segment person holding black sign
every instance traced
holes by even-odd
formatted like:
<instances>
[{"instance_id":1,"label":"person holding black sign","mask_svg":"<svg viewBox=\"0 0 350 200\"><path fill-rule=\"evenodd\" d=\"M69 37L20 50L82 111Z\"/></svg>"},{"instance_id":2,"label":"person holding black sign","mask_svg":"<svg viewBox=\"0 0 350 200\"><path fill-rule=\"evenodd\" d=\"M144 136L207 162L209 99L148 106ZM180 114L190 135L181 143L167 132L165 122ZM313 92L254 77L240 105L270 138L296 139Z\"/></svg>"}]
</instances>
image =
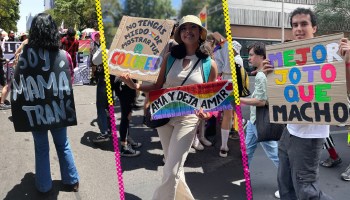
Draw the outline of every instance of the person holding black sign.
<instances>
[{"instance_id":1,"label":"person holding black sign","mask_svg":"<svg viewBox=\"0 0 350 200\"><path fill-rule=\"evenodd\" d=\"M280 161L278 171L278 183L281 200L297 199L302 200L312 199L329 200L334 199L324 193L323 193L318 184L319 174L319 166L321 155L321 151L326 138L329 137L330 126L328 125L300 124L287 124L280 139L278 151L279 161ZM317 30L316 15L310 9L298 8L291 12L290 22L292 29L292 34L295 40L312 39ZM350 46L347 38L343 38L340 42L339 50L340 55L344 56L347 82L348 95L350 91L350 80L348 80L350 76ZM264 60L264 72L270 72L274 70L269 60Z\"/></svg>"},{"instance_id":2,"label":"person holding black sign","mask_svg":"<svg viewBox=\"0 0 350 200\"><path fill-rule=\"evenodd\" d=\"M180 20L179 25L175 32L174 38L179 45L173 46L170 53L166 54L161 65L161 69L156 83L151 85L142 85L133 82L129 74L124 74L120 77L130 88L147 92L153 90L164 88L169 88L184 85L195 84L215 81L217 77L217 67L215 61L210 59L210 55L204 47L207 34L207 30L203 27L199 17L192 15L187 15ZM185 180L184 171L184 163L186 159L194 138L199 119L209 119L212 113L205 113L201 108L197 113L178 117L172 117L168 123L157 128L164 154L165 159L165 163L163 171L162 183L156 190L153 196L152 200L185 199L189 200L194 198ZM202 73L204 65L203 63L208 63L210 68L208 79L205 81ZM170 69L166 75L167 63L172 56L173 62Z\"/></svg>"},{"instance_id":3,"label":"person holding black sign","mask_svg":"<svg viewBox=\"0 0 350 200\"><path fill-rule=\"evenodd\" d=\"M20 132L31 131L34 139L35 153L35 184L38 191L44 193L49 192L52 188L52 181L50 169L48 130L50 130L56 149L59 160L61 176L63 184L71 191L77 192L79 188L79 176L75 165L72 151L67 136L67 126L77 125L72 84L69 68L73 65L70 55L66 51L58 49L60 44L58 29L50 14L40 13L33 18L29 34L28 44L23 46L23 52L20 56L15 71L12 87L11 99L13 120L15 131Z\"/></svg>"}]
</instances>

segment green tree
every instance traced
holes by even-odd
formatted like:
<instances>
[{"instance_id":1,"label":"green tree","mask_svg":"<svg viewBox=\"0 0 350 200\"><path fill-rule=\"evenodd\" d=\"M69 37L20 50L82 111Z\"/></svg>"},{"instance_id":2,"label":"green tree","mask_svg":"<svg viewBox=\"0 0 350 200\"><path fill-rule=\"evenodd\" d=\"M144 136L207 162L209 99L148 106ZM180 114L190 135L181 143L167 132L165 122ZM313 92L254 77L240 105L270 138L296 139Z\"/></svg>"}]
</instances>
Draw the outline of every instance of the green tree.
<instances>
[{"instance_id":1,"label":"green tree","mask_svg":"<svg viewBox=\"0 0 350 200\"><path fill-rule=\"evenodd\" d=\"M349 32L350 30L350 0L330 0L327 2L318 3L315 7L315 13L317 17L318 26L318 30L319 34L327 34L336 32L340 31Z\"/></svg>"},{"instance_id":2,"label":"green tree","mask_svg":"<svg viewBox=\"0 0 350 200\"><path fill-rule=\"evenodd\" d=\"M108 49L114 37L122 17L122 9L120 5L119 1L113 0L101 0L102 12L104 24L104 28L105 34L104 34L106 41L106 45Z\"/></svg>"},{"instance_id":3,"label":"green tree","mask_svg":"<svg viewBox=\"0 0 350 200\"><path fill-rule=\"evenodd\" d=\"M179 12L178 18L181 19L183 16L188 15L196 15L196 17L205 5L208 5L208 0L199 1L197 0L184 0L181 8Z\"/></svg>"},{"instance_id":4,"label":"green tree","mask_svg":"<svg viewBox=\"0 0 350 200\"><path fill-rule=\"evenodd\" d=\"M76 24L78 29L90 28L94 28L97 29L97 17L96 13L95 0L55 0L55 7L52 14L57 23L58 23L64 19L65 27L72 27Z\"/></svg>"},{"instance_id":5,"label":"green tree","mask_svg":"<svg viewBox=\"0 0 350 200\"><path fill-rule=\"evenodd\" d=\"M125 2L124 15L132 16L137 17L151 18L160 19L169 19L176 14L176 11L172 8L170 0L126 0Z\"/></svg>"},{"instance_id":6,"label":"green tree","mask_svg":"<svg viewBox=\"0 0 350 200\"><path fill-rule=\"evenodd\" d=\"M208 10L218 5L222 5L222 2L217 0L206 0L202 1L194 0L185 0L182 5L178 18L181 19L183 16L188 15L195 15L197 16L203 8L205 6L207 6L207 12L208 16L207 21L209 31L213 32L217 31L218 32L224 36L226 35L223 13L222 8L214 12L209 14Z\"/></svg>"},{"instance_id":7,"label":"green tree","mask_svg":"<svg viewBox=\"0 0 350 200\"><path fill-rule=\"evenodd\" d=\"M20 18L19 12L19 8L20 0L1 0L0 3L0 28L4 29L6 31L12 30L17 31L17 22Z\"/></svg>"}]
</instances>

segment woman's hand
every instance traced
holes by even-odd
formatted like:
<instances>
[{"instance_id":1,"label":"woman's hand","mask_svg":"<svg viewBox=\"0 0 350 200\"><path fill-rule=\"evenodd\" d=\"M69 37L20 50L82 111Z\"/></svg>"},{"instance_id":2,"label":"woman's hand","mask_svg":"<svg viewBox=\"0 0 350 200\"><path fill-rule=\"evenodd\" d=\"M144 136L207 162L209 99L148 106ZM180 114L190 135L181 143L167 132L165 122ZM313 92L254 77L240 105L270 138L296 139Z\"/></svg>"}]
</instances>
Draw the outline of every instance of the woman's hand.
<instances>
[{"instance_id":1,"label":"woman's hand","mask_svg":"<svg viewBox=\"0 0 350 200\"><path fill-rule=\"evenodd\" d=\"M206 120L210 118L211 118L212 115L208 112L204 112L202 108L199 109L201 110L196 110L195 113L198 118Z\"/></svg>"},{"instance_id":2,"label":"woman's hand","mask_svg":"<svg viewBox=\"0 0 350 200\"><path fill-rule=\"evenodd\" d=\"M133 82L133 79L132 81L130 73L125 73L121 75L120 78L128 87L132 89L137 90L139 89L139 84Z\"/></svg>"}]
</instances>

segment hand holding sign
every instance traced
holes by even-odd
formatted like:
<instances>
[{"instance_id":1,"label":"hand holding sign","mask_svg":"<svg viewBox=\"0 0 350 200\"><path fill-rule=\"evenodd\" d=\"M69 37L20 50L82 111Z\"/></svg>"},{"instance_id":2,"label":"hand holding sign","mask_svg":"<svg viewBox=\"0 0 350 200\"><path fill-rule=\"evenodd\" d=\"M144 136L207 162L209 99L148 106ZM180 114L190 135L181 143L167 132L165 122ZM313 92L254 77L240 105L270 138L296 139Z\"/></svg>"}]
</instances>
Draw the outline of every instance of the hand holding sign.
<instances>
[{"instance_id":1,"label":"hand holding sign","mask_svg":"<svg viewBox=\"0 0 350 200\"><path fill-rule=\"evenodd\" d=\"M270 64L266 61L264 70L270 70L271 66L275 66L273 72L268 75L268 90L270 114L270 120L274 123L331 124L350 123L350 117L346 92L346 79L344 67L344 62L341 56L344 56L346 62L350 62L350 48L347 39L342 39L344 34L336 34L328 36L323 36L316 38L285 43L267 46L267 57L269 58Z\"/></svg>"},{"instance_id":2,"label":"hand holding sign","mask_svg":"<svg viewBox=\"0 0 350 200\"><path fill-rule=\"evenodd\" d=\"M204 112L203 109L203 108L198 109L200 110L195 110L195 113L198 118L205 120L209 119L211 116L212 115L208 112Z\"/></svg>"},{"instance_id":3,"label":"hand holding sign","mask_svg":"<svg viewBox=\"0 0 350 200\"><path fill-rule=\"evenodd\" d=\"M150 93L150 105L151 109L152 119L159 119L186 115L191 114L197 114L198 117L202 118L206 118L210 117L207 112L218 111L232 109L231 103L234 102L232 82L228 81L218 81L216 82L212 82L201 84L196 84L164 89L152 91Z\"/></svg>"},{"instance_id":4,"label":"hand holding sign","mask_svg":"<svg viewBox=\"0 0 350 200\"><path fill-rule=\"evenodd\" d=\"M162 62L166 46L168 42L174 22L170 20L152 19L123 16L116 34L108 53L108 62L111 74L118 76L126 72L131 73L134 79L152 82L156 82L160 69L160 65Z\"/></svg>"},{"instance_id":5,"label":"hand holding sign","mask_svg":"<svg viewBox=\"0 0 350 200\"><path fill-rule=\"evenodd\" d=\"M135 90L139 89L139 84L138 84L134 82L133 81L131 77L131 74L129 73L125 73L121 75L120 78L128 87Z\"/></svg>"},{"instance_id":6,"label":"hand holding sign","mask_svg":"<svg viewBox=\"0 0 350 200\"><path fill-rule=\"evenodd\" d=\"M339 51L340 55L344 57L345 63L350 63L350 47L349 42L347 38L342 38L340 41L339 47Z\"/></svg>"}]
</instances>

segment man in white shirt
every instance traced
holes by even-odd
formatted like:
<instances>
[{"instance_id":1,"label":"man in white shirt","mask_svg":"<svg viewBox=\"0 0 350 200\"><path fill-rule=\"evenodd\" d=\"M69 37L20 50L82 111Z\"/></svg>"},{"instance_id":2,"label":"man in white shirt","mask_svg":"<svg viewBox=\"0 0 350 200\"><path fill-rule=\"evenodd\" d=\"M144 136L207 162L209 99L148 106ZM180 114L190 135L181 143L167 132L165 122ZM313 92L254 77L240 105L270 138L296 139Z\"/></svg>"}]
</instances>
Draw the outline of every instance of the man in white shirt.
<instances>
[{"instance_id":1,"label":"man in white shirt","mask_svg":"<svg viewBox=\"0 0 350 200\"><path fill-rule=\"evenodd\" d=\"M325 138L329 136L329 125L297 124L288 124L282 135L279 145L279 158L280 162L278 170L278 181L280 196L282 200L300 200L315 199L326 200L333 199L321 191L318 184L319 166L321 152ZM291 14L290 21L292 28L292 33L295 40L308 39L313 38L317 29L316 18L315 14L309 9L301 8L296 8ZM350 65L350 46L345 38L340 41L340 54L345 58L347 78L350 77L350 70L348 66ZM267 59L265 62L264 70L271 71L272 67ZM347 89L349 92L350 85L349 87L350 81L347 81Z\"/></svg>"}]
</instances>

